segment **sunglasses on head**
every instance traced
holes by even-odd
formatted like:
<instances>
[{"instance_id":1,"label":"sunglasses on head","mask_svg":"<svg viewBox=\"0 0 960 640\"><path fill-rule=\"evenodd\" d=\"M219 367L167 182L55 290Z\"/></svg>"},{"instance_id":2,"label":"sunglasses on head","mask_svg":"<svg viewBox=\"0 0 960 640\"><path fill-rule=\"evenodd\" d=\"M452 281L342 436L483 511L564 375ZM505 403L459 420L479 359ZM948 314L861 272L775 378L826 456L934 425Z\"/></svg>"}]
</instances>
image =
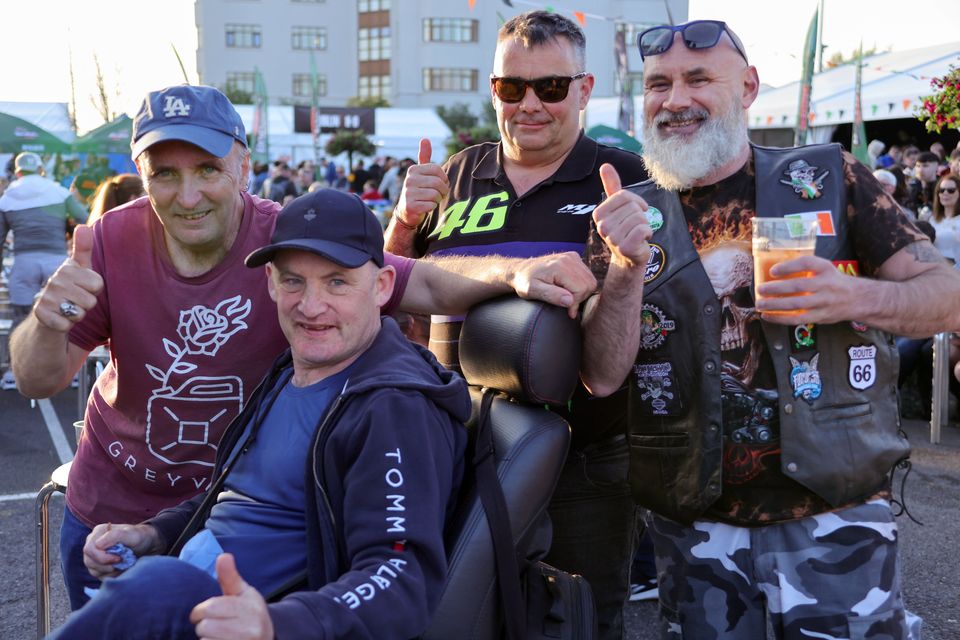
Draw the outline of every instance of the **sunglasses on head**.
<instances>
[{"instance_id":1,"label":"sunglasses on head","mask_svg":"<svg viewBox=\"0 0 960 640\"><path fill-rule=\"evenodd\" d=\"M674 33L679 32L686 47L692 50L708 49L717 45L724 31L728 34L736 50L747 63L747 56L739 39L728 27L725 22L712 20L698 20L675 26L665 25L650 28L640 33L638 37L638 45L642 59L651 56L663 54L671 48L674 40Z\"/></svg>"},{"instance_id":2,"label":"sunglasses on head","mask_svg":"<svg viewBox=\"0 0 960 640\"><path fill-rule=\"evenodd\" d=\"M945 193L949 194L953 194L957 192L957 187L942 187L940 188L939 189L939 193L943 194Z\"/></svg>"},{"instance_id":3,"label":"sunglasses on head","mask_svg":"<svg viewBox=\"0 0 960 640\"><path fill-rule=\"evenodd\" d=\"M521 101L524 97L528 86L532 88L536 96L541 102L552 103L563 101L567 96L571 82L586 76L587 72L581 72L572 76L551 76L527 80L522 78L510 77L499 77L491 75L491 82L494 92L498 99L505 103L516 103Z\"/></svg>"}]
</instances>

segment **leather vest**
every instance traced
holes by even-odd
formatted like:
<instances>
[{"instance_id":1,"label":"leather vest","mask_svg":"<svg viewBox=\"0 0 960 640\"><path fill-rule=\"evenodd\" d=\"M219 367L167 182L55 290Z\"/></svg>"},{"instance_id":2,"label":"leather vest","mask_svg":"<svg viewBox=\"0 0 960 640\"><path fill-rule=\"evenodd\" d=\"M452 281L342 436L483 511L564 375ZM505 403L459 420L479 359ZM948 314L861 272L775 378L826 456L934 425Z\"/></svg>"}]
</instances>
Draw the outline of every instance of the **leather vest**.
<instances>
[{"instance_id":1,"label":"leather vest","mask_svg":"<svg viewBox=\"0 0 960 640\"><path fill-rule=\"evenodd\" d=\"M721 341L744 316L732 294L719 299L689 233L678 196L648 181L628 188L660 212L647 214L654 230L644 283L643 332L629 386L628 431L630 451L630 483L637 503L658 513L688 525L716 501L722 491L723 411L721 400ZM887 472L910 451L900 432L897 388L898 354L890 335L854 322L798 327L762 322L762 332L775 369L778 397L766 411L779 411L782 472L836 507L870 496L885 485ZM769 217L789 215L817 216L821 224L815 252L852 276L858 273L846 216L846 196L840 145L832 144L789 149L753 147L756 175L756 216ZM725 257L726 268L735 268Z\"/></svg>"}]
</instances>

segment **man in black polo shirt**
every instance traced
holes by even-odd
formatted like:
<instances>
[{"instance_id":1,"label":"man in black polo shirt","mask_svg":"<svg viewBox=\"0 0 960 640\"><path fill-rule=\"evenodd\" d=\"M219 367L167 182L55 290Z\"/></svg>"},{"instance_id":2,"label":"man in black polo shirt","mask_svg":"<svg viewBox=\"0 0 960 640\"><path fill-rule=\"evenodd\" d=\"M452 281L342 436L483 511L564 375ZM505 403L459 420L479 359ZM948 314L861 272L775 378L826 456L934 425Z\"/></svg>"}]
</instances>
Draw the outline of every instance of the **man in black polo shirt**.
<instances>
[{"instance_id":1,"label":"man in black polo shirt","mask_svg":"<svg viewBox=\"0 0 960 640\"><path fill-rule=\"evenodd\" d=\"M419 164L410 167L386 237L389 251L412 257L447 254L531 256L561 251L583 252L591 218L605 191L598 172L602 163L612 164L624 185L645 179L642 163L637 155L600 145L582 133L578 119L591 94L595 78L585 71L585 38L576 24L558 14L534 10L511 19L499 31L491 86L502 142L478 144L455 155L442 167L431 163L429 141L421 141ZM581 389L574 401L574 438L569 459L549 510L555 532L548 562L587 577L597 598L601 638L621 638L636 511L626 483L627 461L623 420L624 394L600 402ZM445 366L457 366L458 318L433 317L430 346ZM605 419L602 404L617 407L608 413L621 417L617 422Z\"/></svg>"}]
</instances>

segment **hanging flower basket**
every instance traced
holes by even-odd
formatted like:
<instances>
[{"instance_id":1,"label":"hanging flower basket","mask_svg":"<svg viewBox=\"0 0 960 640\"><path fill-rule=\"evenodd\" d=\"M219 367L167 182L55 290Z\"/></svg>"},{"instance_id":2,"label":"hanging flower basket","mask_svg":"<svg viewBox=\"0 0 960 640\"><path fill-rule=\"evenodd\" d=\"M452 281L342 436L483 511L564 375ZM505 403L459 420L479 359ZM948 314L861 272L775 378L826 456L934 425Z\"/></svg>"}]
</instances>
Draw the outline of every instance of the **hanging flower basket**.
<instances>
[{"instance_id":1,"label":"hanging flower basket","mask_svg":"<svg viewBox=\"0 0 960 640\"><path fill-rule=\"evenodd\" d=\"M925 122L926 131L940 133L945 129L957 129L960 125L960 70L956 66L951 66L948 72L942 77L931 79L931 85L934 89L934 94L922 97L922 106L917 108L917 118Z\"/></svg>"}]
</instances>

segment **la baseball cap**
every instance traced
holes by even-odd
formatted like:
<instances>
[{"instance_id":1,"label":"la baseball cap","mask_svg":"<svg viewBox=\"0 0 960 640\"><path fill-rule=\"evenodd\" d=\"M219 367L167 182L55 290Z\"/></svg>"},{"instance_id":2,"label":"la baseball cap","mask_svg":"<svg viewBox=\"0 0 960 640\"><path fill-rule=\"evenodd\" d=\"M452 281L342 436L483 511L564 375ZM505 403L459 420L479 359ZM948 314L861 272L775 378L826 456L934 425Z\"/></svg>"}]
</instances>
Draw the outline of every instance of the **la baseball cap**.
<instances>
[{"instance_id":1,"label":"la baseball cap","mask_svg":"<svg viewBox=\"0 0 960 640\"><path fill-rule=\"evenodd\" d=\"M230 151L235 140L246 146L245 128L239 114L226 96L216 88L202 85L179 85L148 93L133 121L131 148L132 159L136 159L144 150L157 143L172 140L184 141L199 147L216 157L225 157Z\"/></svg>"},{"instance_id":2,"label":"la baseball cap","mask_svg":"<svg viewBox=\"0 0 960 640\"><path fill-rule=\"evenodd\" d=\"M43 165L41 157L37 154L32 152L22 152L16 156L14 163L14 171L24 173L37 173Z\"/></svg>"},{"instance_id":3,"label":"la baseball cap","mask_svg":"<svg viewBox=\"0 0 960 640\"><path fill-rule=\"evenodd\" d=\"M322 188L294 199L281 210L269 244L253 252L246 258L245 263L248 267L257 267L271 261L278 251L288 249L308 251L348 268L357 268L371 260L379 267L383 267L383 230L373 213L357 195L328 188Z\"/></svg>"}]
</instances>

